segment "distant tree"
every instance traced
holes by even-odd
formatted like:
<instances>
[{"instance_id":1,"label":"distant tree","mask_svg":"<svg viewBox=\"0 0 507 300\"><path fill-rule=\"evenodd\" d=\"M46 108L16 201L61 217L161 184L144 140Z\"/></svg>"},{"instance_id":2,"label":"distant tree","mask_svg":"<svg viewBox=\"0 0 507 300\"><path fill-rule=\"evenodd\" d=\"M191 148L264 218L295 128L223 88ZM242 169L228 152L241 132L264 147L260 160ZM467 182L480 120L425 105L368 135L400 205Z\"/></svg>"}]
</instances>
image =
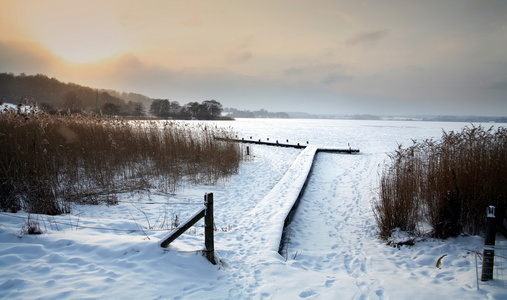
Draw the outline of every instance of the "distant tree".
<instances>
[{"instance_id":1,"label":"distant tree","mask_svg":"<svg viewBox=\"0 0 507 300\"><path fill-rule=\"evenodd\" d=\"M70 91L64 96L62 105L64 109L69 110L72 112L76 112L80 110L82 107L82 102L81 100L75 91Z\"/></svg>"},{"instance_id":2,"label":"distant tree","mask_svg":"<svg viewBox=\"0 0 507 300\"><path fill-rule=\"evenodd\" d=\"M154 99L150 107L150 112L152 115L164 118L168 118L170 115L170 107L169 100L165 99Z\"/></svg>"},{"instance_id":3,"label":"distant tree","mask_svg":"<svg viewBox=\"0 0 507 300\"><path fill-rule=\"evenodd\" d=\"M120 113L120 106L116 104L112 103L105 103L102 107L102 113L105 115L119 115Z\"/></svg>"},{"instance_id":4,"label":"distant tree","mask_svg":"<svg viewBox=\"0 0 507 300\"><path fill-rule=\"evenodd\" d=\"M145 114L145 110L144 105L140 102L133 102L133 106L132 115L135 116L144 116Z\"/></svg>"},{"instance_id":5,"label":"distant tree","mask_svg":"<svg viewBox=\"0 0 507 300\"><path fill-rule=\"evenodd\" d=\"M169 114L174 118L178 117L180 115L182 108L178 101L170 101L169 104Z\"/></svg>"},{"instance_id":6,"label":"distant tree","mask_svg":"<svg viewBox=\"0 0 507 300\"><path fill-rule=\"evenodd\" d=\"M203 107L197 102L190 102L185 105L185 110L189 113L191 118L202 119L203 115L202 111L203 109Z\"/></svg>"},{"instance_id":7,"label":"distant tree","mask_svg":"<svg viewBox=\"0 0 507 300\"><path fill-rule=\"evenodd\" d=\"M150 106L149 113L152 115L157 116L159 114L160 108L159 110L161 100L156 99L154 100L153 100Z\"/></svg>"},{"instance_id":8,"label":"distant tree","mask_svg":"<svg viewBox=\"0 0 507 300\"><path fill-rule=\"evenodd\" d=\"M196 118L202 120L207 120L214 119L220 116L223 110L222 105L218 101L214 100L206 100L201 103L195 102L190 102L185 105L184 110L190 117Z\"/></svg>"},{"instance_id":9,"label":"distant tree","mask_svg":"<svg viewBox=\"0 0 507 300\"><path fill-rule=\"evenodd\" d=\"M129 101L123 108L123 109L120 113L121 115L128 116L141 116L145 115L145 109L142 103L141 102L137 102Z\"/></svg>"},{"instance_id":10,"label":"distant tree","mask_svg":"<svg viewBox=\"0 0 507 300\"><path fill-rule=\"evenodd\" d=\"M223 109L223 108L222 104L215 100L207 100L203 102L203 104L207 112L209 119L214 119L220 117L222 113Z\"/></svg>"},{"instance_id":11,"label":"distant tree","mask_svg":"<svg viewBox=\"0 0 507 300\"><path fill-rule=\"evenodd\" d=\"M258 111L255 111L254 114L258 117L262 118L266 118L269 117L269 112L267 110L263 109L262 109Z\"/></svg>"}]
</instances>

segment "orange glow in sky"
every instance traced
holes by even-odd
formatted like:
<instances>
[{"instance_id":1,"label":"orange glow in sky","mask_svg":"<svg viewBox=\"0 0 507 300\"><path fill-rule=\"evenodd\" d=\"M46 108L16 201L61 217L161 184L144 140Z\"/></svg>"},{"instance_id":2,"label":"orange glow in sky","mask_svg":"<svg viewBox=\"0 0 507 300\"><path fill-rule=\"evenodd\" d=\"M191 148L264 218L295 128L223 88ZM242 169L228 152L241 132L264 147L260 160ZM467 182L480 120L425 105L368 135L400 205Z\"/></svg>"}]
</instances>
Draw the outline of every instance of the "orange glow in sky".
<instances>
[{"instance_id":1,"label":"orange glow in sky","mask_svg":"<svg viewBox=\"0 0 507 300\"><path fill-rule=\"evenodd\" d=\"M236 1L230 0L202 1L147 0L73 1L63 0L27 1L3 0L0 11L0 72L27 73L41 73L90 86L142 93L152 97L169 98L181 101L200 101L210 98L220 100L227 106L249 109L287 110L288 106L295 110L326 113L394 113L467 114L481 111L485 114L495 114L507 108L507 2L500 0L467 1L453 0L427 2L423 1L325 0Z\"/></svg>"}]
</instances>

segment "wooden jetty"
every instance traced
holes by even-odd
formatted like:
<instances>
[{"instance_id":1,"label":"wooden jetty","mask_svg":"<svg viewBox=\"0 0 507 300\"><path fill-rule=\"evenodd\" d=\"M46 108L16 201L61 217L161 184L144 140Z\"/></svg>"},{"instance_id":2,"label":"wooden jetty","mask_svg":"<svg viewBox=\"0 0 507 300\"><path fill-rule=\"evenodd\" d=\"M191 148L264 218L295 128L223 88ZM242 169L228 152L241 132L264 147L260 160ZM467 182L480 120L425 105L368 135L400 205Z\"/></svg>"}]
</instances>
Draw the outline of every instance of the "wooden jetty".
<instances>
[{"instance_id":1,"label":"wooden jetty","mask_svg":"<svg viewBox=\"0 0 507 300\"><path fill-rule=\"evenodd\" d=\"M285 143L281 143L277 140L276 142L263 141L259 140L255 140L249 139L251 140L241 139L234 139L216 138L220 140L225 140L235 142L253 144L272 146L283 147L287 147L300 149L304 149L308 145L299 143L295 144ZM318 152L344 153L350 154L359 153L360 151L359 149L355 149L348 147L350 148L318 148L317 151Z\"/></svg>"}]
</instances>

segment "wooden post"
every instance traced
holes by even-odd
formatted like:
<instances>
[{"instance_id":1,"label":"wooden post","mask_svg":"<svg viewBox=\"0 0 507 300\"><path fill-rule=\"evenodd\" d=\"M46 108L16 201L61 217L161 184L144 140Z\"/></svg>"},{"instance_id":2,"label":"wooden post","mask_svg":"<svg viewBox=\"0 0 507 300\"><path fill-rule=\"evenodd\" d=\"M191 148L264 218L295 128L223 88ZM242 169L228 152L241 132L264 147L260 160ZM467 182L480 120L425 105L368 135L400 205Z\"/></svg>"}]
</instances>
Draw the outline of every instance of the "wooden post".
<instances>
[{"instance_id":1,"label":"wooden post","mask_svg":"<svg viewBox=\"0 0 507 300\"><path fill-rule=\"evenodd\" d=\"M248 145L246 148L247 156L251 155L250 154L250 150Z\"/></svg>"},{"instance_id":2,"label":"wooden post","mask_svg":"<svg viewBox=\"0 0 507 300\"><path fill-rule=\"evenodd\" d=\"M207 259L213 264L216 264L214 252L214 231L213 208L213 193L207 193L204 197L206 205L205 216L204 215L205 227L205 250Z\"/></svg>"},{"instance_id":3,"label":"wooden post","mask_svg":"<svg viewBox=\"0 0 507 300\"><path fill-rule=\"evenodd\" d=\"M487 209L487 223L486 223L485 248L483 251L483 265L482 270L481 281L486 281L494 279L493 278L494 260L494 251L496 230L495 221L495 207L490 205Z\"/></svg>"}]
</instances>

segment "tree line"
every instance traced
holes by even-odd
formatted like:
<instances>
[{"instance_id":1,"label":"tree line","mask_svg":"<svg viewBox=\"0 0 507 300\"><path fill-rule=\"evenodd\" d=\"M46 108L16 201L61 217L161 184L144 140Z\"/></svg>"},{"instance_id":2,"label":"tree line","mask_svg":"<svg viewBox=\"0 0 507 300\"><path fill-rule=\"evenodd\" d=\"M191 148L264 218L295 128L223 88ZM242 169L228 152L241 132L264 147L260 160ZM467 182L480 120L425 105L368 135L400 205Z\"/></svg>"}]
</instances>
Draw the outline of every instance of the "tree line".
<instances>
[{"instance_id":1,"label":"tree line","mask_svg":"<svg viewBox=\"0 0 507 300\"><path fill-rule=\"evenodd\" d=\"M270 112L264 109L256 110L257 111L244 110L240 110L233 108L226 108L225 107L224 112L227 116L234 118L290 118L289 114L288 114L284 112Z\"/></svg>"},{"instance_id":2,"label":"tree line","mask_svg":"<svg viewBox=\"0 0 507 300\"><path fill-rule=\"evenodd\" d=\"M70 111L73 113L100 111L104 114L111 115L119 115L138 116L145 115L145 102L151 99L142 95L131 93L121 93L110 90L100 90L72 83L64 83L54 78L50 78L44 74L28 75L22 73L17 76L11 73L0 73L0 96L3 102L30 104L35 103L48 112L51 113L58 111Z\"/></svg>"},{"instance_id":3,"label":"tree line","mask_svg":"<svg viewBox=\"0 0 507 300\"><path fill-rule=\"evenodd\" d=\"M185 105L180 105L178 101L170 101L166 99L155 99L150 106L150 113L155 116L166 119L188 119L211 120L220 118L223 110L222 104L215 100L206 100L201 103L195 102L190 102Z\"/></svg>"},{"instance_id":4,"label":"tree line","mask_svg":"<svg viewBox=\"0 0 507 300\"><path fill-rule=\"evenodd\" d=\"M171 101L164 99L152 99L144 95L133 93L118 92L113 90L95 89L73 83L64 83L54 78L50 78L44 74L28 75L22 73L17 76L11 73L0 73L0 92L1 102L32 104L36 103L47 112L52 113L59 111L64 112L81 113L96 112L104 115L141 117L148 114L165 119L215 119L221 116L223 106L215 100L206 100L201 103L191 102L185 105L181 105L176 101ZM145 110L149 106L149 111Z\"/></svg>"}]
</instances>

